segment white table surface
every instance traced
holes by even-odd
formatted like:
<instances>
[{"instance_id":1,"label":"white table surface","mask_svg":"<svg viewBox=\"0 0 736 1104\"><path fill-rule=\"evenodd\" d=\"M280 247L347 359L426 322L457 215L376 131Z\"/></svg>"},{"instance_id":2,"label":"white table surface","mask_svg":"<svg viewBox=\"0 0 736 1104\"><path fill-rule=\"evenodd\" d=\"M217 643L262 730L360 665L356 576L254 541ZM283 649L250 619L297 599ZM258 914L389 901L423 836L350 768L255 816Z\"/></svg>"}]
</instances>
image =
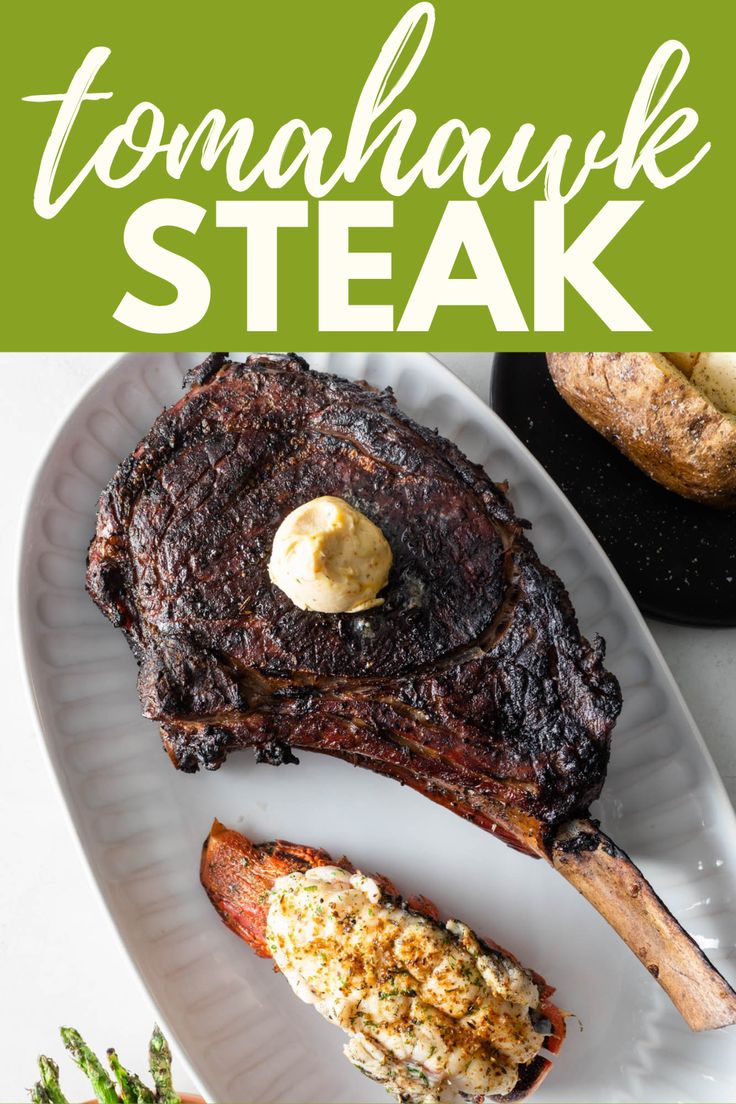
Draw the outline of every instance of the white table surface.
<instances>
[{"instance_id":1,"label":"white table surface","mask_svg":"<svg viewBox=\"0 0 736 1104\"><path fill-rule=\"evenodd\" d=\"M51 437L84 388L112 359L112 354L1 354L3 397L0 413L0 469L3 473L4 524L0 530L1 699L4 703L3 769L0 773L0 838L2 842L2 876L0 880L0 1102L20 1101L35 1078L35 1059L40 1051L59 1058L63 1053L57 1030L62 1023L77 1026L99 1052L113 1043L129 1067L145 1071L147 1039L156 1014L151 1002L130 966L85 869L45 760L22 683L15 619L16 566L22 513L32 478ZM701 729L732 800L736 804L736 630L684 628L651 621L651 628ZM487 400L490 354L439 354L442 360ZM62 1083L73 1100L84 1095L85 1084L78 1072L64 1061ZM181 1091L194 1088L179 1058L175 1055L176 1082Z\"/></svg>"}]
</instances>

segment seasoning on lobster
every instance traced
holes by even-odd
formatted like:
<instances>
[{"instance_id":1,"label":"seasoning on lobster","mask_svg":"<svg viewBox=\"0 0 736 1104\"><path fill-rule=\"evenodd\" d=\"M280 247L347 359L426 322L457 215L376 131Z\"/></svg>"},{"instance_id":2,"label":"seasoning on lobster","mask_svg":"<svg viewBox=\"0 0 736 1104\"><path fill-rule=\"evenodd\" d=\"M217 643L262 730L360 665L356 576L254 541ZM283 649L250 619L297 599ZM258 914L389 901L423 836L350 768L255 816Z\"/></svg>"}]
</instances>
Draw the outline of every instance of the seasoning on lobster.
<instances>
[{"instance_id":1,"label":"seasoning on lobster","mask_svg":"<svg viewBox=\"0 0 736 1104\"><path fill-rule=\"evenodd\" d=\"M564 1014L549 1000L554 989L495 943L478 938L465 924L453 919L442 925L436 906L421 896L405 900L385 877L363 875L345 857L335 863L325 851L279 841L258 845L215 821L203 848L200 875L205 890L225 923L261 956L270 956L295 993L350 1036L343 1051L351 1063L405 1104L523 1099L538 1086L552 1065L543 1052L557 1053L565 1036Z\"/></svg>"}]
</instances>

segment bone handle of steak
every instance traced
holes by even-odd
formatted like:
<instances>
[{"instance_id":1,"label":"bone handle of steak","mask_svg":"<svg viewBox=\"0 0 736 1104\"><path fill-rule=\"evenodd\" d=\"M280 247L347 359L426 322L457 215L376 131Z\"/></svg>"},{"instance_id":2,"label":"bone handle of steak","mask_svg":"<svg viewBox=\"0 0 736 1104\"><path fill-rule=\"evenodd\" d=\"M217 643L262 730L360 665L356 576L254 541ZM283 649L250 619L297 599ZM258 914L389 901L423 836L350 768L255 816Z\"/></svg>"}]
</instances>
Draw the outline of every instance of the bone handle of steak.
<instances>
[{"instance_id":1,"label":"bone handle of steak","mask_svg":"<svg viewBox=\"0 0 736 1104\"><path fill-rule=\"evenodd\" d=\"M556 869L592 904L622 938L667 993L692 1030L701 1031L736 1024L736 994L666 907L633 862L592 821L576 820L564 825L556 836L551 849L551 860Z\"/></svg>"}]
</instances>

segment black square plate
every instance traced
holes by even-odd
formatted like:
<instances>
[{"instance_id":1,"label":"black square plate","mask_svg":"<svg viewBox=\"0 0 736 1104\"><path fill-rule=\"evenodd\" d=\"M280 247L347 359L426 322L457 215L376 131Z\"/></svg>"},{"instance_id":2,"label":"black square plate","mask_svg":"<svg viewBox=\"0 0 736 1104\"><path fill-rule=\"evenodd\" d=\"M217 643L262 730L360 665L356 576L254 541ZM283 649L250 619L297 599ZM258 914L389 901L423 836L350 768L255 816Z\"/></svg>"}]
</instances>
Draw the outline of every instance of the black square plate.
<instances>
[{"instance_id":1,"label":"black square plate","mask_svg":"<svg viewBox=\"0 0 736 1104\"><path fill-rule=\"evenodd\" d=\"M736 626L736 514L689 502L650 479L582 419L562 399L552 383L543 353L502 353L495 356L491 379L491 405L547 470L595 534L642 611L660 619L697 625Z\"/></svg>"}]
</instances>

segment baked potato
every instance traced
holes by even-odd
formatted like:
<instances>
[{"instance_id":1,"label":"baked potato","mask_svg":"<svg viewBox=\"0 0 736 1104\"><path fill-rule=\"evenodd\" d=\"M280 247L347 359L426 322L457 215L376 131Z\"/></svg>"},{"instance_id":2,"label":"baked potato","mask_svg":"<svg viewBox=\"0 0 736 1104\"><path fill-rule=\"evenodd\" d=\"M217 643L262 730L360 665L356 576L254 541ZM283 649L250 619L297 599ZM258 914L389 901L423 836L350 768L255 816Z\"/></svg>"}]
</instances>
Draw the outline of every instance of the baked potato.
<instances>
[{"instance_id":1,"label":"baked potato","mask_svg":"<svg viewBox=\"0 0 736 1104\"><path fill-rule=\"evenodd\" d=\"M655 480L682 496L723 509L736 509L736 353L568 352L546 354L551 376L562 397L584 419Z\"/></svg>"}]
</instances>

